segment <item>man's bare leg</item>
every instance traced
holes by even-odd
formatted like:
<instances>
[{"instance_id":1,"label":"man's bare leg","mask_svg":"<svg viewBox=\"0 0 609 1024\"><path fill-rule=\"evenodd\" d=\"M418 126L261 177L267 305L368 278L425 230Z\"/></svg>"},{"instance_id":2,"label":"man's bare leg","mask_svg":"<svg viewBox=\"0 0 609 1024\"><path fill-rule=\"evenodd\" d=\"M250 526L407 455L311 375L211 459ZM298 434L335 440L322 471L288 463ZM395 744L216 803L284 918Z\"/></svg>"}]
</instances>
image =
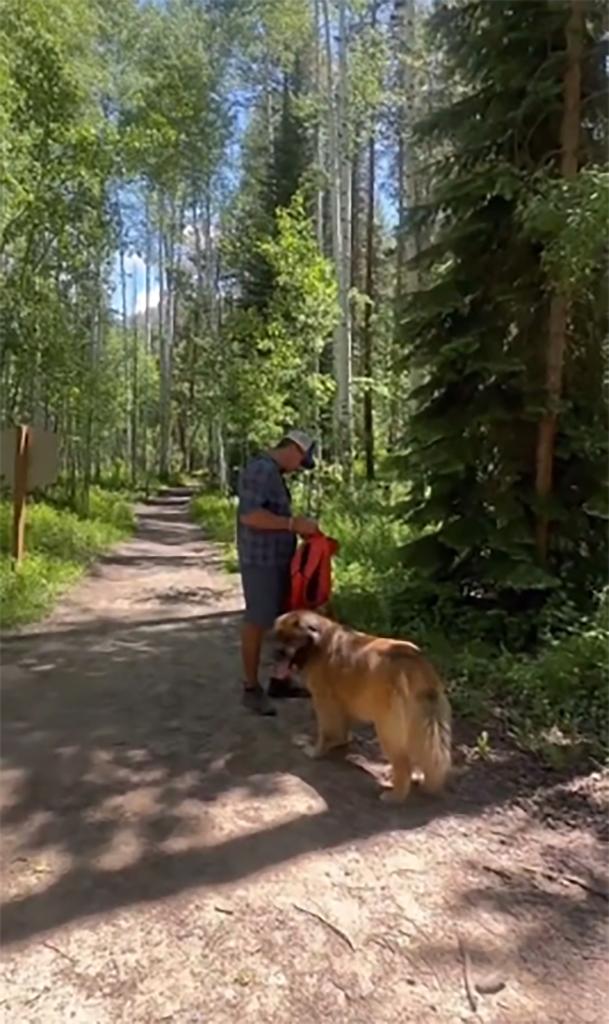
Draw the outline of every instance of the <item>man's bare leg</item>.
<instances>
[{"instance_id":1,"label":"man's bare leg","mask_svg":"<svg viewBox=\"0 0 609 1024\"><path fill-rule=\"evenodd\" d=\"M262 646L266 630L249 622L245 622L242 627L241 634L241 652L244 681L246 688L255 688L259 683L259 670Z\"/></svg>"},{"instance_id":2,"label":"man's bare leg","mask_svg":"<svg viewBox=\"0 0 609 1024\"><path fill-rule=\"evenodd\" d=\"M262 644L267 630L249 622L244 622L241 631L241 651L244 681L243 700L244 705L255 714L263 716L274 716L277 712L259 682L259 672Z\"/></svg>"}]
</instances>

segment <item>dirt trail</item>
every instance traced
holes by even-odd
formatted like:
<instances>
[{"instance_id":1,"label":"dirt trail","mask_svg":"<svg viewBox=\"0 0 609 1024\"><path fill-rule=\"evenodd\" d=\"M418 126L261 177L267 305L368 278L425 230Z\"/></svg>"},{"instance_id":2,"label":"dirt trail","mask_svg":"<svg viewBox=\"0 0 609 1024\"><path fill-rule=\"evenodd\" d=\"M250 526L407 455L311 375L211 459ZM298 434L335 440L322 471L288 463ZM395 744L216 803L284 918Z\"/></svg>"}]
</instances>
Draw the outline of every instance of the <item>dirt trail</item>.
<instances>
[{"instance_id":1,"label":"dirt trail","mask_svg":"<svg viewBox=\"0 0 609 1024\"><path fill-rule=\"evenodd\" d=\"M239 708L236 622L241 599L235 582L222 573L220 553L188 521L183 494L140 509L138 536L106 557L45 623L3 642L4 873L2 1010L6 1024L162 1024L244 1022L278 1024L484 1021L490 1024L595 1024L605 1020L607 914L604 799L607 782L600 776L561 778L545 773L515 752L498 750L484 762L463 742L458 749L463 771L448 799L437 803L416 794L401 810L377 800L378 777L384 770L369 734L360 735L351 758L312 764L298 747L310 724L310 707L300 702L282 708L276 720L254 720Z\"/></svg>"}]
</instances>

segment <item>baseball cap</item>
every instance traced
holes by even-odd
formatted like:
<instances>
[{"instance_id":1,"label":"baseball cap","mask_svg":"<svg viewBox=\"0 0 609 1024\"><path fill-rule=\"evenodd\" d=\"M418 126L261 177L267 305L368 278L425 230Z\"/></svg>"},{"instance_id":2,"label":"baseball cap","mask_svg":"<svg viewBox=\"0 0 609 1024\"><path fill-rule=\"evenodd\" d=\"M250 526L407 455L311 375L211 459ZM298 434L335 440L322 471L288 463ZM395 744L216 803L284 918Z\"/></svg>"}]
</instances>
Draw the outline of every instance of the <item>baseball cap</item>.
<instances>
[{"instance_id":1,"label":"baseball cap","mask_svg":"<svg viewBox=\"0 0 609 1024\"><path fill-rule=\"evenodd\" d=\"M314 451L316 443L312 437L305 432L298 429L288 431L285 435L285 439L291 441L301 449L305 456L302 463L302 468L306 470L312 470L315 466Z\"/></svg>"}]
</instances>

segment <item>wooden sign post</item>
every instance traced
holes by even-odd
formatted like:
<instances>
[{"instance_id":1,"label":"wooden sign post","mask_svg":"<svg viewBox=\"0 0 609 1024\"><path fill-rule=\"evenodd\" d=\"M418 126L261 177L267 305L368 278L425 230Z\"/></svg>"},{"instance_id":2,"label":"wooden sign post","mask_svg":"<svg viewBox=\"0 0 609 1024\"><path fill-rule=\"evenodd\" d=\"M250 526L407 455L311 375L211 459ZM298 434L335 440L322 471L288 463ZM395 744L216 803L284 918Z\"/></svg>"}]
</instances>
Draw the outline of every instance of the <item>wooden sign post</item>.
<instances>
[{"instance_id":1,"label":"wooden sign post","mask_svg":"<svg viewBox=\"0 0 609 1024\"><path fill-rule=\"evenodd\" d=\"M11 490L13 499L13 526L11 552L16 565L22 560L25 549L25 529L27 494L34 490L39 490L54 483L58 477L59 460L58 437L54 432L40 428L27 425L21 425L17 427L8 427L0 431L0 477L3 485Z\"/></svg>"},{"instance_id":2,"label":"wooden sign post","mask_svg":"<svg viewBox=\"0 0 609 1024\"><path fill-rule=\"evenodd\" d=\"M14 475L12 554L17 563L21 561L24 553L26 506L27 497L30 427L22 425L17 428L16 435Z\"/></svg>"}]
</instances>

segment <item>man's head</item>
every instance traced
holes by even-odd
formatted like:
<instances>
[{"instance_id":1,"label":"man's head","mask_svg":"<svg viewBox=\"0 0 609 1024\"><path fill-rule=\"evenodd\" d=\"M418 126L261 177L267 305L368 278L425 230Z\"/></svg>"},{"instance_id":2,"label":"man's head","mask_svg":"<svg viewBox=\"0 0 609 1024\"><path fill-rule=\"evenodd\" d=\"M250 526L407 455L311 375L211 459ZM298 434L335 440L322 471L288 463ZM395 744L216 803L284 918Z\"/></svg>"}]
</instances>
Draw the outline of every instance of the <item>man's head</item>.
<instances>
[{"instance_id":1,"label":"man's head","mask_svg":"<svg viewBox=\"0 0 609 1024\"><path fill-rule=\"evenodd\" d=\"M274 454L281 469L285 472L294 472L300 469L310 470L314 468L315 464L313 455L315 443L311 437L303 431L297 430L291 430L284 437L276 448Z\"/></svg>"}]
</instances>

